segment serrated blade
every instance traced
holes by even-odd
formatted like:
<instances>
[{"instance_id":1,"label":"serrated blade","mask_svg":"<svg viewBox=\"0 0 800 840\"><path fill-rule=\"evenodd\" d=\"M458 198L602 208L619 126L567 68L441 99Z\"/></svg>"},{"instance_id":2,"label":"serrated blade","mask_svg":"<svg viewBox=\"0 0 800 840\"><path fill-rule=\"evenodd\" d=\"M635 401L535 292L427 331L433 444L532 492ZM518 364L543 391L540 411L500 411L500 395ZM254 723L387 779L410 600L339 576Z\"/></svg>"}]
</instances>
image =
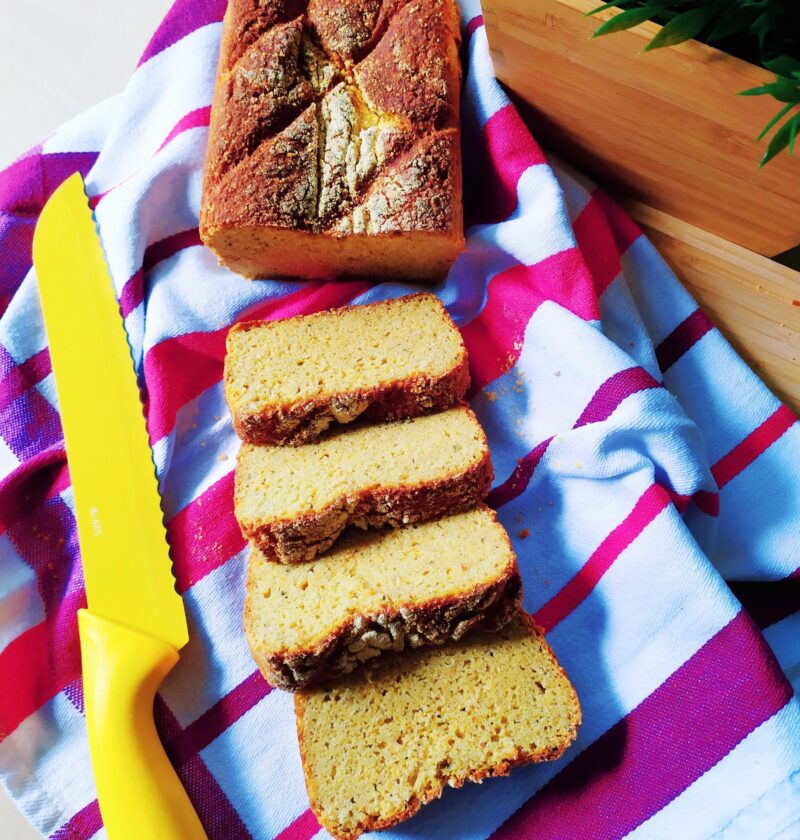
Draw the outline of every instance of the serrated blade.
<instances>
[{"instance_id":1,"label":"serrated blade","mask_svg":"<svg viewBox=\"0 0 800 840\"><path fill-rule=\"evenodd\" d=\"M65 181L50 198L40 216L34 236L33 251L67 451L89 607L93 613L162 639L179 649L189 640L182 598L176 593L154 466L127 335L81 176L77 173Z\"/></svg>"}]
</instances>

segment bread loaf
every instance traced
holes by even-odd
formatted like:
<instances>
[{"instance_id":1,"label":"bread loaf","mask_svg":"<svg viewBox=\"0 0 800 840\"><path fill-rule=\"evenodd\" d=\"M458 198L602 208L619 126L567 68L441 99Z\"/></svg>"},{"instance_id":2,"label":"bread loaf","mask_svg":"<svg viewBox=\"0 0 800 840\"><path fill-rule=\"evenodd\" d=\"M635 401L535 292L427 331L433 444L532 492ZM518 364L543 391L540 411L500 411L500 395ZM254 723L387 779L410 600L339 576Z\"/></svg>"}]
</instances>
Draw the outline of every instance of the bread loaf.
<instances>
[{"instance_id":1,"label":"bread loaf","mask_svg":"<svg viewBox=\"0 0 800 840\"><path fill-rule=\"evenodd\" d=\"M251 443L301 444L313 439L332 423L347 423L362 415L374 421L414 416L450 407L464 397L469 381L467 354L460 334L437 297L429 294L418 294L367 305L347 307L311 315L272 321L239 323L228 334L224 377L226 398L238 436Z\"/></svg>"},{"instance_id":2,"label":"bread loaf","mask_svg":"<svg viewBox=\"0 0 800 840\"><path fill-rule=\"evenodd\" d=\"M521 586L515 555L504 530L489 507L482 506L467 512L403 529L352 533L338 542L330 552L310 563L285 565L267 562L257 550L252 551L248 571L244 626L251 651L265 678L273 685L291 690L347 673L384 652L455 640L476 629L496 629L506 624L519 608Z\"/></svg>"},{"instance_id":3,"label":"bread loaf","mask_svg":"<svg viewBox=\"0 0 800 840\"><path fill-rule=\"evenodd\" d=\"M223 24L222 44L212 111L200 220L200 235L224 265L248 277L328 278L346 275L424 280L441 280L464 245L459 117L460 76L458 15L453 0L260 0L230 0Z\"/></svg>"},{"instance_id":4,"label":"bread loaf","mask_svg":"<svg viewBox=\"0 0 800 840\"><path fill-rule=\"evenodd\" d=\"M416 813L422 805L440 796L446 784L458 788L465 782L508 774L515 765L558 758L574 739L582 716L575 692L546 642L526 615L521 614L498 633L476 633L458 642L383 657L335 684L299 691L295 696L298 735L310 804L319 822L338 840L353 840L363 832L392 826Z\"/></svg>"},{"instance_id":5,"label":"bread loaf","mask_svg":"<svg viewBox=\"0 0 800 840\"><path fill-rule=\"evenodd\" d=\"M465 405L441 413L387 423L349 427L300 447L258 446L243 443L237 459L234 498L235 514L243 533L271 559L286 563L309 561L329 547L348 524L362 527L401 526L464 510L477 504L488 493L493 475L488 445L483 431L473 412Z\"/></svg>"}]
</instances>

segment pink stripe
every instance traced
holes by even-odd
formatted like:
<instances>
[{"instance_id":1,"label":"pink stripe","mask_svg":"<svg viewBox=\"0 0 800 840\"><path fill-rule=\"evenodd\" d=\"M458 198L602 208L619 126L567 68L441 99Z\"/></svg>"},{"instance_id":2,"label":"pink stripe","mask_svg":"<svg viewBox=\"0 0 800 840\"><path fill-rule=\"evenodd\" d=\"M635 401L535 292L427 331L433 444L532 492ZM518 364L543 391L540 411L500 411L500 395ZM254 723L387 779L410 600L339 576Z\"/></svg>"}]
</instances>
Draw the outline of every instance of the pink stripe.
<instances>
[{"instance_id":1,"label":"pink stripe","mask_svg":"<svg viewBox=\"0 0 800 840\"><path fill-rule=\"evenodd\" d=\"M156 155L178 136L188 130L199 127L209 126L211 106L206 106L194 110L183 116L170 131L156 151ZM89 197L89 206L94 210L103 198L132 179L135 175L130 175L103 192Z\"/></svg>"},{"instance_id":2,"label":"pink stripe","mask_svg":"<svg viewBox=\"0 0 800 840\"><path fill-rule=\"evenodd\" d=\"M592 277L595 294L599 297L605 291L621 270L620 255L609 223L596 196L596 190L572 225L577 245Z\"/></svg>"},{"instance_id":3,"label":"pink stripe","mask_svg":"<svg viewBox=\"0 0 800 840\"><path fill-rule=\"evenodd\" d=\"M628 214L602 190L596 189L593 194L592 198L602 211L611 229L617 252L620 256L626 253L633 243L642 236L642 232Z\"/></svg>"},{"instance_id":4,"label":"pink stripe","mask_svg":"<svg viewBox=\"0 0 800 840\"><path fill-rule=\"evenodd\" d=\"M274 840L308 840L320 831L321 827L316 818L310 810L307 810L277 835Z\"/></svg>"},{"instance_id":5,"label":"pink stripe","mask_svg":"<svg viewBox=\"0 0 800 840\"><path fill-rule=\"evenodd\" d=\"M643 493L627 516L600 544L577 574L548 602L535 614L534 619L547 633L551 630L575 609L592 591L617 558L669 504L669 496L659 485L653 485Z\"/></svg>"},{"instance_id":6,"label":"pink stripe","mask_svg":"<svg viewBox=\"0 0 800 840\"><path fill-rule=\"evenodd\" d=\"M204 749L270 693L272 689L257 670L171 740L169 744L171 760L179 766L191 759Z\"/></svg>"},{"instance_id":7,"label":"pink stripe","mask_svg":"<svg viewBox=\"0 0 800 840\"><path fill-rule=\"evenodd\" d=\"M67 822L49 836L51 840L88 840L102 828L102 821L98 803L95 799L79 811Z\"/></svg>"},{"instance_id":8,"label":"pink stripe","mask_svg":"<svg viewBox=\"0 0 800 840\"><path fill-rule=\"evenodd\" d=\"M637 707L579 755L492 835L492 840L516 840L525 836L541 840L590 837L622 838L680 795L687 787L712 768L756 728L786 706L793 692L768 646L746 614L741 612Z\"/></svg>"},{"instance_id":9,"label":"pink stripe","mask_svg":"<svg viewBox=\"0 0 800 840\"><path fill-rule=\"evenodd\" d=\"M482 223L494 223L506 219L516 209L518 202L517 190L520 177L531 166L543 163L547 160L514 106L510 103L496 111L483 126L483 143L472 151L479 156L472 168L476 177L465 181L468 198L464 204L469 217L466 226Z\"/></svg>"},{"instance_id":10,"label":"pink stripe","mask_svg":"<svg viewBox=\"0 0 800 840\"><path fill-rule=\"evenodd\" d=\"M483 15L477 15L468 22L465 28L466 40L469 40L476 30L481 27L484 23Z\"/></svg>"},{"instance_id":11,"label":"pink stripe","mask_svg":"<svg viewBox=\"0 0 800 840\"><path fill-rule=\"evenodd\" d=\"M224 15L227 4L226 0L175 0L171 8L152 37L138 63L139 66L198 29L209 24L220 22Z\"/></svg>"},{"instance_id":12,"label":"pink stripe","mask_svg":"<svg viewBox=\"0 0 800 840\"><path fill-rule=\"evenodd\" d=\"M527 487L535 469L553 439L551 436L540 443L520 460L509 478L502 484L492 489L486 499L486 504L495 509L499 508L521 495Z\"/></svg>"},{"instance_id":13,"label":"pink stripe","mask_svg":"<svg viewBox=\"0 0 800 840\"><path fill-rule=\"evenodd\" d=\"M731 451L712 466L711 471L720 490L753 462L794 425L797 418L787 406L781 405L775 412Z\"/></svg>"},{"instance_id":14,"label":"pink stripe","mask_svg":"<svg viewBox=\"0 0 800 840\"><path fill-rule=\"evenodd\" d=\"M635 393L661 387L661 385L641 367L633 367L619 372L605 381L595 393L575 424L574 428L608 419L619 406L623 400Z\"/></svg>"},{"instance_id":15,"label":"pink stripe","mask_svg":"<svg viewBox=\"0 0 800 840\"><path fill-rule=\"evenodd\" d=\"M489 282L486 302L480 313L461 329L469 353L472 382L471 394L475 393L511 369L519 357L527 323L544 300L551 300L564 306L583 318L596 318L597 314L591 281L577 249L570 249L548 257L532 266L517 265L494 276Z\"/></svg>"},{"instance_id":16,"label":"pink stripe","mask_svg":"<svg viewBox=\"0 0 800 840\"><path fill-rule=\"evenodd\" d=\"M178 591L182 593L241 551L246 546L233 513L233 471L214 484L177 514L167 524L167 531L174 561L173 570L176 578Z\"/></svg>"},{"instance_id":17,"label":"pink stripe","mask_svg":"<svg viewBox=\"0 0 800 840\"><path fill-rule=\"evenodd\" d=\"M178 135L188 130L200 127L205 127L209 125L210 120L211 106L206 106L191 111L179 120L161 144L157 151L160 151Z\"/></svg>"},{"instance_id":18,"label":"pink stripe","mask_svg":"<svg viewBox=\"0 0 800 840\"><path fill-rule=\"evenodd\" d=\"M635 367L614 374L599 387L572 428L578 428L589 423L605 421L627 397L646 389L661 387L643 368ZM551 437L541 442L519 461L515 469L506 481L492 490L486 500L487 504L496 509L518 497L525 491L537 466L553 438Z\"/></svg>"},{"instance_id":19,"label":"pink stripe","mask_svg":"<svg viewBox=\"0 0 800 840\"><path fill-rule=\"evenodd\" d=\"M146 247L143 257L142 268L133 275L126 283L120 295L120 307L123 317L127 317L143 301L144 293L144 275L159 263L173 256L184 249L202 245L198 229L194 228L175 233Z\"/></svg>"},{"instance_id":20,"label":"pink stripe","mask_svg":"<svg viewBox=\"0 0 800 840\"><path fill-rule=\"evenodd\" d=\"M714 327L701 310L697 309L675 328L655 349L656 357L661 371L665 372L706 334Z\"/></svg>"},{"instance_id":21,"label":"pink stripe","mask_svg":"<svg viewBox=\"0 0 800 840\"><path fill-rule=\"evenodd\" d=\"M145 355L144 368L149 397L148 426L152 440L157 440L172 432L179 409L213 385L221 381L228 325L216 331L189 333L164 340L155 346ZM278 319L344 305L371 287L364 281L336 282L323 284L309 283L294 293L270 300L245 313L240 313L239 319ZM186 370L192 370L192 376L186 376Z\"/></svg>"},{"instance_id":22,"label":"pink stripe","mask_svg":"<svg viewBox=\"0 0 800 840\"><path fill-rule=\"evenodd\" d=\"M664 488L669 495L672 502L680 514L685 513L691 503L694 502L697 508L708 515L715 517L719 515L719 494L715 492L699 490L693 495L680 494L671 488L665 486Z\"/></svg>"}]
</instances>

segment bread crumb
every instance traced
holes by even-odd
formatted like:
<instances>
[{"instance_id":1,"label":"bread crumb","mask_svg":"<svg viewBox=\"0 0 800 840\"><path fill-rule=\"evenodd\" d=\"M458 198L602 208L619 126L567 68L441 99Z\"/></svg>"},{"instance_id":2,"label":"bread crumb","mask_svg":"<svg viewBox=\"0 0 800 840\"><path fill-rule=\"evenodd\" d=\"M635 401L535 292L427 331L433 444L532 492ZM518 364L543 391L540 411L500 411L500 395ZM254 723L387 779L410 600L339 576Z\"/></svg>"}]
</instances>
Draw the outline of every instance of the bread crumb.
<instances>
[{"instance_id":1,"label":"bread crumb","mask_svg":"<svg viewBox=\"0 0 800 840\"><path fill-rule=\"evenodd\" d=\"M800 307L800 300L796 299L791 300L792 306L799 307Z\"/></svg>"},{"instance_id":2,"label":"bread crumb","mask_svg":"<svg viewBox=\"0 0 800 840\"><path fill-rule=\"evenodd\" d=\"M519 533L519 538L522 539L527 539L530 534L530 530L527 528L523 528Z\"/></svg>"},{"instance_id":3,"label":"bread crumb","mask_svg":"<svg viewBox=\"0 0 800 840\"><path fill-rule=\"evenodd\" d=\"M224 461L228 460L229 456L226 454L224 453L219 456L219 461Z\"/></svg>"},{"instance_id":4,"label":"bread crumb","mask_svg":"<svg viewBox=\"0 0 800 840\"><path fill-rule=\"evenodd\" d=\"M497 397L497 393L494 391L486 391L485 394L486 398L491 402L492 402L496 401Z\"/></svg>"}]
</instances>

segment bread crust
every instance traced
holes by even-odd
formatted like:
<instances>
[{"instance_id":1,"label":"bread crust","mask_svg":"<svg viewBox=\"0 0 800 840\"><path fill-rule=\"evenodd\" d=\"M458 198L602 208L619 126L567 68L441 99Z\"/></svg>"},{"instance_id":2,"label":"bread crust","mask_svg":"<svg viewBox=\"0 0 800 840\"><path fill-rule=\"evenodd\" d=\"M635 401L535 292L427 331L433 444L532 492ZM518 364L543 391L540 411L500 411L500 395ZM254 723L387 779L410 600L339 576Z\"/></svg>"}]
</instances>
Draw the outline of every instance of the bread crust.
<instances>
[{"instance_id":1,"label":"bread crust","mask_svg":"<svg viewBox=\"0 0 800 840\"><path fill-rule=\"evenodd\" d=\"M384 651L394 651L455 641L475 630L500 630L520 611L522 589L515 557L501 578L488 584L475 586L471 590L449 597L436 598L414 604L408 603L367 615L350 616L316 645L303 649L267 651L259 644L258 635L252 628L253 620L249 597L245 604L244 623L246 636L253 656L266 680L275 687L295 691L350 673L365 662L382 655ZM514 557L509 543L510 557Z\"/></svg>"},{"instance_id":2,"label":"bread crust","mask_svg":"<svg viewBox=\"0 0 800 840\"><path fill-rule=\"evenodd\" d=\"M310 442L332 425L349 423L360 417L373 422L397 420L442 411L457 404L464 398L470 383L468 356L463 340L443 305L436 299L440 308L440 316L449 323L460 344L458 356L452 367L438 376L422 373L400 379L396 379L374 387L329 392L308 399L265 406L261 411L240 411L230 392L231 375L226 353L224 380L226 400L230 408L234 429L242 441L257 445L261 444L298 446ZM391 307L398 298L369 304L345 306L317 313L285 319L286 321L336 316L352 310L370 307ZM228 333L227 352L231 352L232 334L262 327L264 321L243 321L234 325ZM418 293L402 299L412 298L430 293Z\"/></svg>"},{"instance_id":3,"label":"bread crust","mask_svg":"<svg viewBox=\"0 0 800 840\"><path fill-rule=\"evenodd\" d=\"M460 77L458 16L451 0L268 0L256 4L243 0L230 0L225 16L212 108L200 216L200 236L223 264L250 277L382 276L425 281L441 280L464 245L459 111ZM328 246L315 255L314 265L287 255L281 232L310 231L325 239ZM405 261L397 252L382 258L385 241L422 232L433 234L428 256ZM343 259L341 239L359 239L360 247ZM278 238L265 240L258 231L273 231ZM346 137L347 151L332 148ZM379 137L377 146L371 138L373 129Z\"/></svg>"},{"instance_id":4,"label":"bread crust","mask_svg":"<svg viewBox=\"0 0 800 840\"><path fill-rule=\"evenodd\" d=\"M365 832L389 828L408 819L419 811L422 806L441 796L446 786L460 788L468 781L480 783L487 778L509 775L514 767L536 762L555 760L560 758L575 738L582 719L580 705L574 688L567 678L567 684L572 695L577 712L570 729L556 747L530 751L518 749L511 755L496 763L471 770L463 774L449 775L445 772L432 781L421 796L414 796L399 810L382 816L370 815L351 829L346 829L330 820L322 807L309 767L305 743L304 705L302 695L295 695L296 723L299 747L309 801L312 811L322 826L337 840L356 840ZM542 628L538 627L530 616L520 609L520 615L541 640L554 669L564 674L563 670L545 639Z\"/></svg>"},{"instance_id":5,"label":"bread crust","mask_svg":"<svg viewBox=\"0 0 800 840\"><path fill-rule=\"evenodd\" d=\"M234 498L234 508L243 536L258 548L270 562L297 563L312 560L331 546L348 525L362 528L399 527L465 511L479 503L489 491L494 476L490 454L486 445L482 458L461 472L448 475L436 480L392 487L370 488L341 497L323 508L290 519L278 520L251 528L241 516L236 492Z\"/></svg>"}]
</instances>

